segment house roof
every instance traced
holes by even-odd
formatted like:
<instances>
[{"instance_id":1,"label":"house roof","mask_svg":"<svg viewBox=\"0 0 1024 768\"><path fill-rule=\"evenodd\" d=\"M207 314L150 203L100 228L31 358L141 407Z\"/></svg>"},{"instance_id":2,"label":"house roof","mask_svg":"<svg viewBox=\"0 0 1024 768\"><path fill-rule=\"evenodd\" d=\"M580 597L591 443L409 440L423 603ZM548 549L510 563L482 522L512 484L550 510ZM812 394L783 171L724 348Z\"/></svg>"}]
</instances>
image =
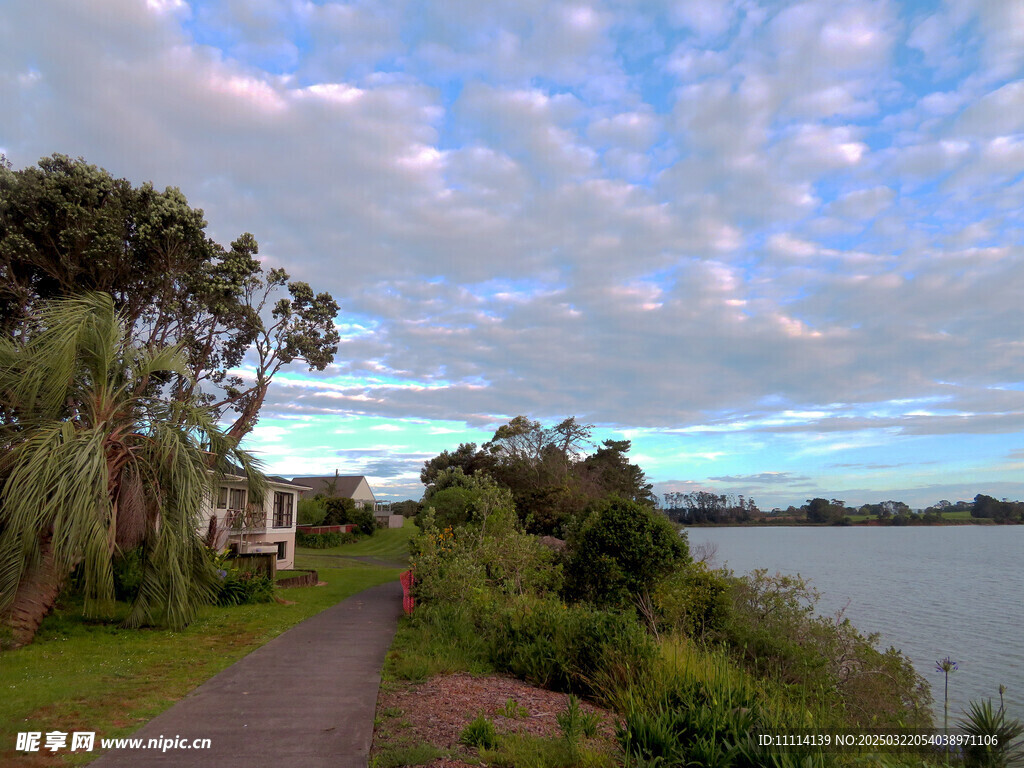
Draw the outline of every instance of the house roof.
<instances>
[{"instance_id":1,"label":"house roof","mask_svg":"<svg viewBox=\"0 0 1024 768\"><path fill-rule=\"evenodd\" d=\"M268 481L275 484L298 488L304 490L312 490L311 486L300 484L279 476L267 476Z\"/></svg>"},{"instance_id":2,"label":"house roof","mask_svg":"<svg viewBox=\"0 0 1024 768\"><path fill-rule=\"evenodd\" d=\"M220 466L221 473L226 477L245 479L246 473L243 468L231 462L224 460ZM267 475L266 478L271 485L280 486L282 485L299 489L303 491L312 490L310 486L297 483L280 476Z\"/></svg>"},{"instance_id":3,"label":"house roof","mask_svg":"<svg viewBox=\"0 0 1024 768\"><path fill-rule=\"evenodd\" d=\"M331 475L327 476L318 476L296 477L291 482L307 486L317 492L326 492L336 480L335 488L338 496L351 498L362 480L366 480L365 476L340 476ZM370 489L371 497L374 494ZM369 484L367 480L367 488Z\"/></svg>"}]
</instances>

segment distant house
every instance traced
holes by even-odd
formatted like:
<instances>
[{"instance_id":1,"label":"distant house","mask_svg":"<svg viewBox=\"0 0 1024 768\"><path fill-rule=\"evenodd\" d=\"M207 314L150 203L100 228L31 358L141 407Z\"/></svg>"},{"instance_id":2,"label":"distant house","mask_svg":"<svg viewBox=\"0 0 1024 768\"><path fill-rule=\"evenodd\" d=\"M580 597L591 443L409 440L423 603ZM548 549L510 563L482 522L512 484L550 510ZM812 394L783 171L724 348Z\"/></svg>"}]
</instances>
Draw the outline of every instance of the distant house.
<instances>
[{"instance_id":1,"label":"distant house","mask_svg":"<svg viewBox=\"0 0 1024 768\"><path fill-rule=\"evenodd\" d=\"M404 520L401 515L390 515L390 502L378 502L365 476L350 476L329 475L325 476L293 477L292 482L306 487L310 490L302 492L302 498L310 498L318 494L352 499L357 506L372 511L379 525L385 527L402 527Z\"/></svg>"},{"instance_id":2,"label":"distant house","mask_svg":"<svg viewBox=\"0 0 1024 768\"><path fill-rule=\"evenodd\" d=\"M365 476L350 476L330 475L324 476L294 477L291 482L307 487L309 490L303 492L301 498L310 498L319 494L343 498L350 498L356 503L357 507L367 508L373 510L376 505L376 500Z\"/></svg>"},{"instance_id":3,"label":"distant house","mask_svg":"<svg viewBox=\"0 0 1024 768\"><path fill-rule=\"evenodd\" d=\"M298 497L309 487L275 476L267 476L268 488L262 504L250 502L246 478L241 474L225 474L220 481L215 496L209 500L207 512L203 522L204 530L216 530L217 548L228 547L242 554L263 553L277 553L277 569L292 569L294 565L295 539Z\"/></svg>"}]
</instances>

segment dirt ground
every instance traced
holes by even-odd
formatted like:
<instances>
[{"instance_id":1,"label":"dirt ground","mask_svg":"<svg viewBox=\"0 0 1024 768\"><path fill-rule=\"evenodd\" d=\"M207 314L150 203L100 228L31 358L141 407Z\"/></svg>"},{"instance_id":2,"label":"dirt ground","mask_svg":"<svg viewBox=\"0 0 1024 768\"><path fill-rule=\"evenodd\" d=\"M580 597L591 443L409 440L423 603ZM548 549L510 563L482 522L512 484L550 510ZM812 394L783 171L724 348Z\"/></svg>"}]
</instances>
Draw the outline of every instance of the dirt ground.
<instances>
[{"instance_id":1,"label":"dirt ground","mask_svg":"<svg viewBox=\"0 0 1024 768\"><path fill-rule=\"evenodd\" d=\"M471 765L458 757L469 757L473 752L458 743L464 728L481 713L491 719L498 734L513 733L550 737L562 735L555 716L568 707L568 695L538 688L516 679L498 675L476 677L461 673L433 677L422 683L390 683L382 687L378 700L373 754L397 737L405 744L430 744L442 750L450 750L452 757L436 759L430 764L431 768L460 768ZM600 719L598 739L613 751L616 721L613 714L582 700L579 705L584 714L596 713Z\"/></svg>"}]
</instances>

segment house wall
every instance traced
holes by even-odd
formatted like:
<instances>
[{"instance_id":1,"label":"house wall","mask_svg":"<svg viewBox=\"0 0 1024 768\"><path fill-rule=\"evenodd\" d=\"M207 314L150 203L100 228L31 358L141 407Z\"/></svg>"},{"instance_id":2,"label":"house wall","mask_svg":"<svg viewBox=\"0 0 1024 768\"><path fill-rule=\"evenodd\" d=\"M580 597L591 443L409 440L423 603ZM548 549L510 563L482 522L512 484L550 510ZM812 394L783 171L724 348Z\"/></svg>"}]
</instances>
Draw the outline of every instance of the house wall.
<instances>
[{"instance_id":1,"label":"house wall","mask_svg":"<svg viewBox=\"0 0 1024 768\"><path fill-rule=\"evenodd\" d=\"M358 484L351 497L357 504L369 505L371 511L375 502L375 498L365 478L362 478Z\"/></svg>"},{"instance_id":2,"label":"house wall","mask_svg":"<svg viewBox=\"0 0 1024 768\"><path fill-rule=\"evenodd\" d=\"M270 482L263 504L266 524L262 527L240 531L230 531L225 546L237 546L244 552L248 545L258 544L283 546L284 557L278 556L277 561L277 569L289 570L294 568L295 546L295 535L297 519L297 505L299 497L299 489ZM244 480L228 478L222 481L212 499L209 500L207 513L204 517L201 533L205 534L209 527L209 520L216 516L219 528L228 528L226 521L231 505L231 490L239 491L248 489ZM275 493L284 493L292 496L292 513L290 525L281 527L274 527L274 515ZM219 507L220 495L220 488L228 489L226 507Z\"/></svg>"}]
</instances>

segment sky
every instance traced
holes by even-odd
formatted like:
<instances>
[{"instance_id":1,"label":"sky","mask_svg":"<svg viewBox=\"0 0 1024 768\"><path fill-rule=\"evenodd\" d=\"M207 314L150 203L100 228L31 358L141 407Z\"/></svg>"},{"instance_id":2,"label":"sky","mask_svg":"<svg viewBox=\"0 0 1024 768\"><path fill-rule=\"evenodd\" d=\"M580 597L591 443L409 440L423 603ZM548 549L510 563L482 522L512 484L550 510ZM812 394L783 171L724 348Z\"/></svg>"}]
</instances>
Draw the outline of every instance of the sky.
<instances>
[{"instance_id":1,"label":"sky","mask_svg":"<svg viewBox=\"0 0 1024 768\"><path fill-rule=\"evenodd\" d=\"M179 187L208 220L208 234L225 245L244 231L257 236L261 259L339 300L341 343L334 365L316 374L294 365L274 380L258 426L245 442L275 475L367 474L378 498L420 498L419 470L425 460L466 440L481 443L518 413L550 424L570 415L595 426L595 439L626 439L657 490L744 494L770 510L822 495L855 504L896 498L917 507L977 494L1024 499L1024 258L1024 0L762 2L755 0L585 2L490 0L310 2L303 0L41 0L0 3L0 149L18 169L55 152L81 157L135 183Z\"/></svg>"}]
</instances>

